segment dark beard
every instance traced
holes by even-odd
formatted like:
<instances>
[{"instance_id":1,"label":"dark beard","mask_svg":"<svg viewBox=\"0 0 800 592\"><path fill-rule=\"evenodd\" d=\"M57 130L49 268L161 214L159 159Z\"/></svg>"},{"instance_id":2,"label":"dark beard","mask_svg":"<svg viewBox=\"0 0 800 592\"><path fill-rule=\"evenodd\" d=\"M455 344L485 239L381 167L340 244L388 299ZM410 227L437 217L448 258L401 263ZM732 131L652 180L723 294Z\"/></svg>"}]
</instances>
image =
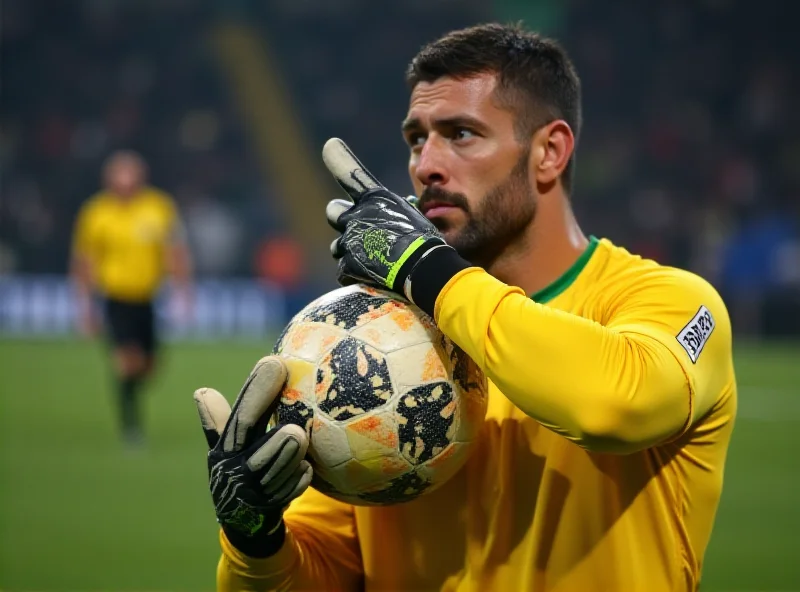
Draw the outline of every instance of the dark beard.
<instances>
[{"instance_id":1,"label":"dark beard","mask_svg":"<svg viewBox=\"0 0 800 592\"><path fill-rule=\"evenodd\" d=\"M512 245L522 236L535 217L536 211L536 198L528 178L528 167L529 151L524 151L508 177L489 191L485 196L478 210L473 213L469 207L466 197L462 194L448 192L436 186L426 188L421 194L420 204L433 200L451 204L462 208L467 215L466 225L447 241L461 256L473 265L488 268ZM444 220L436 219L437 228L443 232L449 230L449 224Z\"/></svg>"}]
</instances>

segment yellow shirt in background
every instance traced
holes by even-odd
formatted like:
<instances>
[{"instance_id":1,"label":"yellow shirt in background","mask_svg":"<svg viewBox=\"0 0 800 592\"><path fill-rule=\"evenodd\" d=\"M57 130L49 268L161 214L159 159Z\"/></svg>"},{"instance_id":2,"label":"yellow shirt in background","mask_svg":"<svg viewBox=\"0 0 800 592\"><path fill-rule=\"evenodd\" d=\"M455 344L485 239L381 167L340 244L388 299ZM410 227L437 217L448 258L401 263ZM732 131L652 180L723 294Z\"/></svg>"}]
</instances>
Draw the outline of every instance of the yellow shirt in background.
<instances>
[{"instance_id":1,"label":"yellow shirt in background","mask_svg":"<svg viewBox=\"0 0 800 592\"><path fill-rule=\"evenodd\" d=\"M708 283L692 274L644 260L604 240L593 240L587 252L560 281L531 298L474 267L453 277L437 299L436 319L441 329L472 356L493 382L482 437L463 471L438 490L406 504L389 507L354 507L308 490L286 511L287 540L277 555L264 559L247 558L232 547L221 532L222 555L218 568L219 590L361 590L489 592L670 592L696 590L721 493L724 465L737 409L730 322L722 300Z\"/></svg>"},{"instance_id":2,"label":"yellow shirt in background","mask_svg":"<svg viewBox=\"0 0 800 592\"><path fill-rule=\"evenodd\" d=\"M174 239L180 226L176 208L171 197L158 189L146 187L127 199L121 199L108 192L100 192L89 199L82 207L78 216L73 239L73 254L88 258L95 274L96 288L106 297L127 302L146 302L153 299L160 286L166 271L167 249Z\"/></svg>"}]
</instances>

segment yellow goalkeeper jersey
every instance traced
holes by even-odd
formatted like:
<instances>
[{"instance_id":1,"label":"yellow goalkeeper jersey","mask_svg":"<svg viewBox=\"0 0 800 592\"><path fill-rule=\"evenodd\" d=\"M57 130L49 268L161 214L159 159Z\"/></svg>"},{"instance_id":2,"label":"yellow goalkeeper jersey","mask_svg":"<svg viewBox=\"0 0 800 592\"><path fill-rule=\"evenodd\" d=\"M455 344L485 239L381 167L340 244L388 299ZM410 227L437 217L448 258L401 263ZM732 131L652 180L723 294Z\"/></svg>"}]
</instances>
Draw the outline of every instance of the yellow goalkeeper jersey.
<instances>
[{"instance_id":1,"label":"yellow goalkeeper jersey","mask_svg":"<svg viewBox=\"0 0 800 592\"><path fill-rule=\"evenodd\" d=\"M175 238L180 235L181 227L176 207L170 195L153 187L145 187L129 199L123 200L105 191L95 194L83 206L78 214L73 237L73 254L87 258L91 262L95 276L96 287L104 296L127 302L145 302L154 298L166 273L167 250Z\"/></svg>"},{"instance_id":2,"label":"yellow goalkeeper jersey","mask_svg":"<svg viewBox=\"0 0 800 592\"><path fill-rule=\"evenodd\" d=\"M536 591L547 592L653 592L696 591L722 488L724 465L737 407L729 318L720 297L708 283L693 274L639 258L605 240L592 240L586 252L560 280L531 298L474 267L452 278L436 301L436 318L441 329L472 356L492 381L487 416L481 438L464 469L440 489L406 504L389 507L356 507L334 501L310 489L286 511L287 538L280 552L267 559L243 557L221 534L222 554L217 573L219 590L362 590L484 592Z\"/></svg>"}]
</instances>

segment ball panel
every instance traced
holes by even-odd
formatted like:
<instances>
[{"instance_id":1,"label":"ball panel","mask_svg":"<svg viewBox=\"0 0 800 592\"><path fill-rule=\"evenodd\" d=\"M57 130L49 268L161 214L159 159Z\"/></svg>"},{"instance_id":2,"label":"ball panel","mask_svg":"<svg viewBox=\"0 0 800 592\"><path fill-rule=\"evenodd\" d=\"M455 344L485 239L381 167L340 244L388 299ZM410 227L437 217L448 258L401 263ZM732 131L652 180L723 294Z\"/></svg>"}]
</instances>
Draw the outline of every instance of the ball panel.
<instances>
[{"instance_id":1,"label":"ball panel","mask_svg":"<svg viewBox=\"0 0 800 592\"><path fill-rule=\"evenodd\" d=\"M365 324L396 309L398 304L390 294L371 293L361 289L356 289L342 294L336 299L321 299L301 312L300 317L303 322L315 322L324 323L336 326L348 331L354 328Z\"/></svg>"},{"instance_id":2,"label":"ball panel","mask_svg":"<svg viewBox=\"0 0 800 592\"><path fill-rule=\"evenodd\" d=\"M438 456L417 467L417 474L430 483L427 492L434 491L453 478L457 473L463 469L475 443L465 443L453 442L446 447Z\"/></svg>"},{"instance_id":3,"label":"ball panel","mask_svg":"<svg viewBox=\"0 0 800 592\"><path fill-rule=\"evenodd\" d=\"M334 424L319 413L312 420L309 453L316 466L335 467L344 463L352 458L351 448L345 431L341 426Z\"/></svg>"},{"instance_id":4,"label":"ball panel","mask_svg":"<svg viewBox=\"0 0 800 592\"><path fill-rule=\"evenodd\" d=\"M431 487L432 483L416 472L409 472L391 480L386 486L378 490L366 491L358 494L357 498L360 503L366 503L372 505L388 505L404 503L415 499L424 493Z\"/></svg>"},{"instance_id":5,"label":"ball panel","mask_svg":"<svg viewBox=\"0 0 800 592\"><path fill-rule=\"evenodd\" d=\"M397 454L398 438L397 424L393 413L388 412L377 414L371 414L348 423L344 428L353 458L363 461L379 457L390 457Z\"/></svg>"},{"instance_id":6,"label":"ball panel","mask_svg":"<svg viewBox=\"0 0 800 592\"><path fill-rule=\"evenodd\" d=\"M284 338L282 353L296 357L311 362L315 362L340 340L346 337L347 333L336 327L322 323L312 323L304 322L295 324Z\"/></svg>"},{"instance_id":7,"label":"ball panel","mask_svg":"<svg viewBox=\"0 0 800 592\"><path fill-rule=\"evenodd\" d=\"M291 404L295 401L302 400L306 401L308 405L313 405L313 398L308 397L313 391L316 375L316 364L284 354L283 353L282 358L287 368L287 380L281 395L281 400L287 404Z\"/></svg>"},{"instance_id":8,"label":"ball panel","mask_svg":"<svg viewBox=\"0 0 800 592\"><path fill-rule=\"evenodd\" d=\"M277 410L277 420L279 425L294 424L303 428L308 434L311 428L311 423L314 417L313 409L308 404L301 400L297 400L289 401L282 398Z\"/></svg>"},{"instance_id":9,"label":"ball panel","mask_svg":"<svg viewBox=\"0 0 800 592\"><path fill-rule=\"evenodd\" d=\"M447 371L445 364L449 359L443 349L432 346L429 340L392 353L387 356L393 381L396 388L412 387L433 381L447 380Z\"/></svg>"},{"instance_id":10,"label":"ball panel","mask_svg":"<svg viewBox=\"0 0 800 592\"><path fill-rule=\"evenodd\" d=\"M454 427L452 440L460 442L471 442L477 438L484 420L488 405L488 380L475 362L459 347L448 339L444 338L443 343L449 359L448 367L452 368L451 377L456 390L455 397L459 402L460 407Z\"/></svg>"},{"instance_id":11,"label":"ball panel","mask_svg":"<svg viewBox=\"0 0 800 592\"><path fill-rule=\"evenodd\" d=\"M420 464L435 456L449 444L448 434L453 423L455 407L453 399L453 388L449 383L441 381L418 386L408 390L399 397L397 404L399 443L401 453L411 464Z\"/></svg>"},{"instance_id":12,"label":"ball panel","mask_svg":"<svg viewBox=\"0 0 800 592\"><path fill-rule=\"evenodd\" d=\"M459 394L458 398L459 410L456 420L453 427L452 440L459 442L470 442L476 440L483 425L487 409L487 403L485 395L481 396L483 391L476 389L464 392L459 390Z\"/></svg>"},{"instance_id":13,"label":"ball panel","mask_svg":"<svg viewBox=\"0 0 800 592\"><path fill-rule=\"evenodd\" d=\"M328 482L338 490L347 494L367 490L381 485L385 479L381 467L380 457L366 461L360 461L356 459L351 459L341 465L320 471L320 477Z\"/></svg>"},{"instance_id":14,"label":"ball panel","mask_svg":"<svg viewBox=\"0 0 800 592\"><path fill-rule=\"evenodd\" d=\"M317 490L340 501L361 506L398 504L413 500L433 486L432 482L413 471L409 465L400 459L394 458L385 458L377 462L375 467L365 464L349 464L347 470L330 475L322 476L315 474L312 484ZM376 467L384 472L386 476L381 482L371 485L353 486L359 477L376 470Z\"/></svg>"},{"instance_id":15,"label":"ball panel","mask_svg":"<svg viewBox=\"0 0 800 592\"><path fill-rule=\"evenodd\" d=\"M425 323L422 319L430 319L423 312L409 305L405 306L398 302L392 302L391 306L385 304L382 308L386 313L355 329L350 333L355 337L371 345L382 352L387 353L425 342L429 343L435 331L431 323Z\"/></svg>"},{"instance_id":16,"label":"ball panel","mask_svg":"<svg viewBox=\"0 0 800 592\"><path fill-rule=\"evenodd\" d=\"M455 382L459 408L453 434L452 440L459 442L470 442L477 439L484 421L488 405L488 381L471 359L467 358L469 363L466 368L466 380L461 383ZM472 386L466 390L459 385L465 383Z\"/></svg>"},{"instance_id":17,"label":"ball panel","mask_svg":"<svg viewBox=\"0 0 800 592\"><path fill-rule=\"evenodd\" d=\"M339 341L322 359L317 372L314 390L317 403L320 410L331 418L339 421L343 421L377 408L389 402L393 389L387 363L383 355L375 349L351 337Z\"/></svg>"},{"instance_id":18,"label":"ball panel","mask_svg":"<svg viewBox=\"0 0 800 592\"><path fill-rule=\"evenodd\" d=\"M441 335L442 345L450 361L449 365L452 369L451 373L452 379L462 391L467 392L478 389L484 397L488 391L488 382L485 376L474 361L458 346L443 335Z\"/></svg>"},{"instance_id":19,"label":"ball panel","mask_svg":"<svg viewBox=\"0 0 800 592\"><path fill-rule=\"evenodd\" d=\"M291 321L286 325L279 335L273 348L271 354L278 354L282 353L284 346L285 339L288 333L293 325Z\"/></svg>"},{"instance_id":20,"label":"ball panel","mask_svg":"<svg viewBox=\"0 0 800 592\"><path fill-rule=\"evenodd\" d=\"M428 461L418 468L418 472L423 476L437 483L449 479L464 463L471 449L471 443L455 442L451 442L436 456Z\"/></svg>"}]
</instances>

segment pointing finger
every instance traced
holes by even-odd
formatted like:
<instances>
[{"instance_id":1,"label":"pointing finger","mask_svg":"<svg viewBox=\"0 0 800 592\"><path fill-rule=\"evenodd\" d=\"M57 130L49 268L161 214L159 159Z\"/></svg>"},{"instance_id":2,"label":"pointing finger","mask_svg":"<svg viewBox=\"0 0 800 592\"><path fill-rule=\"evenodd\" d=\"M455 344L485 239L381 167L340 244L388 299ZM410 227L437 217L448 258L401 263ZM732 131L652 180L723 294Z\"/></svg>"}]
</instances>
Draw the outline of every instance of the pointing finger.
<instances>
[{"instance_id":1,"label":"pointing finger","mask_svg":"<svg viewBox=\"0 0 800 592\"><path fill-rule=\"evenodd\" d=\"M324 163L341 187L346 191L353 201L357 203L366 194L376 189L384 189L383 185L367 170L344 142L337 138L331 138L325 144L322 151L322 156Z\"/></svg>"}]
</instances>

